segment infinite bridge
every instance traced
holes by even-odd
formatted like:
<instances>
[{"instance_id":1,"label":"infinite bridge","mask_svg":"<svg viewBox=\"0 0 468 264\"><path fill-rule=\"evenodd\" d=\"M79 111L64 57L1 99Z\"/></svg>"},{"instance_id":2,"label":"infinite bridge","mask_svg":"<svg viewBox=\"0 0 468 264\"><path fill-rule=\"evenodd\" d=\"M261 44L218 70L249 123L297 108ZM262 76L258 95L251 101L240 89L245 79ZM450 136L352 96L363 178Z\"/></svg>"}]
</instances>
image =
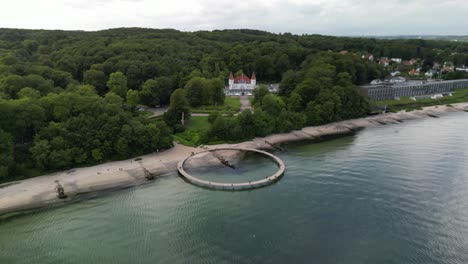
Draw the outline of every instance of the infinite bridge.
<instances>
[{"instance_id":1,"label":"infinite bridge","mask_svg":"<svg viewBox=\"0 0 468 264\"><path fill-rule=\"evenodd\" d=\"M245 190L258 188L266 186L271 184L279 180L284 173L285 169L285 164L281 159L274 155L265 151L255 149L247 148L243 148L227 147L225 148L216 148L203 151L194 154L182 160L178 164L178 171L181 177L182 177L187 181L195 185L211 189L222 190ZM271 160L278 166L278 170L272 175L268 177L259 180L246 182L236 183L223 183L203 180L195 177L186 172L184 168L184 163L190 158L196 155L204 153L217 151L219 150L233 150L251 152L255 152L261 154L265 156Z\"/></svg>"}]
</instances>

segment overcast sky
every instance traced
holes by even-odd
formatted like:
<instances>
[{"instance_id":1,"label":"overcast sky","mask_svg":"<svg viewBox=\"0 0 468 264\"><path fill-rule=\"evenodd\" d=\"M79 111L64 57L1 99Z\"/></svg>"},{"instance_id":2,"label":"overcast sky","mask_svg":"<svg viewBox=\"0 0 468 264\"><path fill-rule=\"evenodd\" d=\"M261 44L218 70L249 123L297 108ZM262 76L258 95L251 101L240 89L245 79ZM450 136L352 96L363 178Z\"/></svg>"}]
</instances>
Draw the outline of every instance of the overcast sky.
<instances>
[{"instance_id":1,"label":"overcast sky","mask_svg":"<svg viewBox=\"0 0 468 264\"><path fill-rule=\"evenodd\" d=\"M184 1L176 0L2 0L0 4L0 27L9 28L84 30L97 30L120 27L174 28L185 31L242 28L258 29L273 32L289 32L298 34L357 35L397 35L432 34L445 35L449 34L468 35L468 0L294 0L188 0Z\"/></svg>"}]
</instances>

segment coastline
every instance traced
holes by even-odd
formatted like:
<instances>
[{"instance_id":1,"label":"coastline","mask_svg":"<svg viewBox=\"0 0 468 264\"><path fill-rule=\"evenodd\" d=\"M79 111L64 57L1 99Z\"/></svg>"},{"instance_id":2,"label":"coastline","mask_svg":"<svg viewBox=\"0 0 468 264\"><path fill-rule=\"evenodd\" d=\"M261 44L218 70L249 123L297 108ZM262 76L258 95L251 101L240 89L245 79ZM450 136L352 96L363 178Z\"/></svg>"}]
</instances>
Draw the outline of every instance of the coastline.
<instances>
[{"instance_id":1,"label":"coastline","mask_svg":"<svg viewBox=\"0 0 468 264\"><path fill-rule=\"evenodd\" d=\"M10 182L0 185L0 216L11 213L39 208L60 202L71 200L79 194L102 191L117 188L123 188L140 184L147 181L146 177L149 172L154 176L160 175L177 170L177 163L194 152L198 152L207 148L226 147L230 146L259 149L276 149L280 143L319 139L323 137L349 133L371 126L389 124L395 124L407 120L434 117L444 113L468 111L468 103L457 103L450 107L445 105L425 107L421 110L407 112L403 111L374 116L337 122L321 126L309 127L287 133L271 135L263 138L258 138L237 144L225 144L206 146L202 148L187 147L179 144L168 150L121 161L110 162L94 166L74 169L41 176L25 180ZM69 198L65 200L59 200L55 189L57 180L64 186L66 194Z\"/></svg>"}]
</instances>

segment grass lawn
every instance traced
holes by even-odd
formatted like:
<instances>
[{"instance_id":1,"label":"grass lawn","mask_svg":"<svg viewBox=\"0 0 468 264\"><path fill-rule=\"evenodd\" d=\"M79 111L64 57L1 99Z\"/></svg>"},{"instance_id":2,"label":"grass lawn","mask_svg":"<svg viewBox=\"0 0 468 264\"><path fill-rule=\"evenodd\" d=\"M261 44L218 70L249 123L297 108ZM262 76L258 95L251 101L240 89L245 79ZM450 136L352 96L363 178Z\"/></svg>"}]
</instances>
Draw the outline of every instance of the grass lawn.
<instances>
[{"instance_id":1,"label":"grass lawn","mask_svg":"<svg viewBox=\"0 0 468 264\"><path fill-rule=\"evenodd\" d=\"M240 109L240 101L239 97L235 96L231 97L232 96L226 96L225 98L224 105L214 106L216 105L208 106L202 106L194 108L191 109L193 113L209 113L217 111L227 114L232 114L237 113Z\"/></svg>"},{"instance_id":2,"label":"grass lawn","mask_svg":"<svg viewBox=\"0 0 468 264\"><path fill-rule=\"evenodd\" d=\"M194 147L198 146L202 144L200 140L201 135L208 129L209 125L208 120L208 116L192 116L190 122L187 127L185 131L180 133L176 133L173 137L174 141L178 142L183 145L188 146ZM205 144L210 145L228 143L233 144L242 142L246 140L225 141L219 140L217 141L211 141Z\"/></svg>"},{"instance_id":3,"label":"grass lawn","mask_svg":"<svg viewBox=\"0 0 468 264\"><path fill-rule=\"evenodd\" d=\"M468 88L462 89L457 89L452 92L452 96L447 96L442 98L436 99L422 99L415 101L412 100L408 97L401 97L400 100L387 100L373 101L372 104L381 107L387 105L393 113L402 110L410 110L419 109L422 107L436 105L451 104L464 102L468 102Z\"/></svg>"},{"instance_id":4,"label":"grass lawn","mask_svg":"<svg viewBox=\"0 0 468 264\"><path fill-rule=\"evenodd\" d=\"M175 133L177 134L173 135L174 140L184 145L188 146L192 146L194 147L199 145L200 143L200 137L202 133L208 129L209 125L207 116L192 116L185 131L180 133Z\"/></svg>"}]
</instances>

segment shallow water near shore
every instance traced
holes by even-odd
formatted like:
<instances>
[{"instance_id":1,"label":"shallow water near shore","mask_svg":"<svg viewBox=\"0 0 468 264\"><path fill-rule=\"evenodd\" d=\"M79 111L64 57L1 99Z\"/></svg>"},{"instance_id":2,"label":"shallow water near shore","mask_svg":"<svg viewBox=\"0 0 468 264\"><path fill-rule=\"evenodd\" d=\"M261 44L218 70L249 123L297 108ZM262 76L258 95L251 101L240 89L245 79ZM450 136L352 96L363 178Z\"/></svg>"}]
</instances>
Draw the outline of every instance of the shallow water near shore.
<instances>
[{"instance_id":1,"label":"shallow water near shore","mask_svg":"<svg viewBox=\"0 0 468 264\"><path fill-rule=\"evenodd\" d=\"M238 183L261 180L273 175L279 169L277 164L272 161L269 158L257 153L248 153L248 152L243 155L241 159L234 162L232 162L233 167L231 167L221 164L221 162L216 166L199 166L186 168L186 170L190 175L203 180L221 183Z\"/></svg>"},{"instance_id":2,"label":"shallow water near shore","mask_svg":"<svg viewBox=\"0 0 468 264\"><path fill-rule=\"evenodd\" d=\"M275 152L287 165L286 173L278 183L256 190L237 192L213 191L197 187L185 182L174 173L148 184L81 201L51 210L43 210L0 223L0 263L468 263L468 132L468 114L455 112L437 119L433 118L409 121L399 124L368 128L353 135L313 144L302 142L286 145L286 152ZM259 177L269 170L266 163L252 159L244 165Z\"/></svg>"}]
</instances>

